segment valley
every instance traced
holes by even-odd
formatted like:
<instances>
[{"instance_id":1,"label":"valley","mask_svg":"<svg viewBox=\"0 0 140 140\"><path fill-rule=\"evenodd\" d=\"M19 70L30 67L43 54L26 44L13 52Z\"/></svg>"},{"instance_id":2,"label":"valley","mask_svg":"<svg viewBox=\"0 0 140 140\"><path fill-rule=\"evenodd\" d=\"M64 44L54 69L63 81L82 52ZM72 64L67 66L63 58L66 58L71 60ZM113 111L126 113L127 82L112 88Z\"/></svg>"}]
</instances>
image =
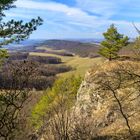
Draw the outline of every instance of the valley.
<instances>
[{"instance_id":1,"label":"valley","mask_svg":"<svg viewBox=\"0 0 140 140\"><path fill-rule=\"evenodd\" d=\"M60 40L34 41L30 40L32 41L25 42L20 45L23 45L19 51L16 47L13 47L13 50L11 46L9 49L11 53L16 53L16 52L20 54L20 53L23 54L25 53L29 55L30 56L49 57L53 57L60 58L62 62L61 64L57 64L57 66L66 65L72 67L72 70L68 72L60 74L58 74L58 76L62 75L66 76L74 74L76 75L77 74L81 76L84 76L85 72L91 67L95 65L104 61L103 58L99 57L98 53L99 45L97 45L93 43L92 44L87 42L85 43L78 41Z\"/></svg>"},{"instance_id":2,"label":"valley","mask_svg":"<svg viewBox=\"0 0 140 140\"><path fill-rule=\"evenodd\" d=\"M83 77L84 76L86 71L91 67L92 67L97 64L102 63L104 61L101 57L93 58L85 57L81 57L77 55L71 56L64 56L55 54L53 53L60 52L64 52L64 50L53 50L49 48L46 47L45 50L47 50L48 52L48 50L52 52L52 55L51 53L47 53L46 51L46 53L34 52L30 52L30 55L33 56L51 56L60 58L62 61L62 63L68 66L70 66L74 69L73 70L62 74L58 74L60 77L60 75L63 76L73 75L72 74L78 75ZM40 49L42 50L45 48L39 47L38 50ZM61 65L60 63L59 65Z\"/></svg>"}]
</instances>

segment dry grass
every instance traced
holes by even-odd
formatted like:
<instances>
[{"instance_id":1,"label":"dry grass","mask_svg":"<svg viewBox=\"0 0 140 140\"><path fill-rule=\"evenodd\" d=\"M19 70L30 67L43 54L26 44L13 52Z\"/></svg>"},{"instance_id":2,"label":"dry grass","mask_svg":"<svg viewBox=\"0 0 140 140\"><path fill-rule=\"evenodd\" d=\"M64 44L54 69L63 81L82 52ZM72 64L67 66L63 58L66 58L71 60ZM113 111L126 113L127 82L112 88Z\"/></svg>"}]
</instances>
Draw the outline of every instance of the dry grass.
<instances>
[{"instance_id":1,"label":"dry grass","mask_svg":"<svg viewBox=\"0 0 140 140\"><path fill-rule=\"evenodd\" d=\"M87 58L83 58L78 56L71 57L67 56L62 56L54 54L42 53L35 52L31 52L30 55L39 56L52 56L57 57L62 59L63 64L70 66L73 68L73 71L68 72L61 74L57 75L60 76L67 76L75 74L80 76L84 76L87 70L91 68L92 67L97 66L95 65L103 63L104 60L101 58L91 58L93 59L86 57Z\"/></svg>"}]
</instances>

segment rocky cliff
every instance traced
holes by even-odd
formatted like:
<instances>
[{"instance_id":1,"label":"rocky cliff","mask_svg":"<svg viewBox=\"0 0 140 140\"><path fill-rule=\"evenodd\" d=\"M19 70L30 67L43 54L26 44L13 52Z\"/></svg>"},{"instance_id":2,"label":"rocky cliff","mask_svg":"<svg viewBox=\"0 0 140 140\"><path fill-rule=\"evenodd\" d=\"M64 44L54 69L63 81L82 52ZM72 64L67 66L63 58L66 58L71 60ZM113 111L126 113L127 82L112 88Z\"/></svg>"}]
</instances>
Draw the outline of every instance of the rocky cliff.
<instances>
[{"instance_id":1,"label":"rocky cliff","mask_svg":"<svg viewBox=\"0 0 140 140\"><path fill-rule=\"evenodd\" d=\"M140 108L139 110L140 102L140 63L138 62L124 61L126 62L114 61L112 62L106 62L102 65L98 65L87 72L83 81L78 91L77 95L77 99L75 105L71 108L62 113L62 109L56 116L55 114L54 119L55 121L53 129L48 128L44 132L49 132L49 136L51 136L50 140L60 140L60 135L62 140L64 139L77 140L120 140L118 139L125 140L140 140ZM41 140L48 140L48 135L44 133ZM60 133L51 133L55 128ZM53 117L50 118L53 120Z\"/></svg>"},{"instance_id":2,"label":"rocky cliff","mask_svg":"<svg viewBox=\"0 0 140 140\"><path fill-rule=\"evenodd\" d=\"M107 62L102 65L100 65L91 69L91 70L87 72L84 80L82 83L77 95L77 101L75 106L76 110L76 113L79 118L78 120L80 120L80 118L86 118L85 120L95 127L98 131L99 136L100 135L114 135L122 133L126 134L127 132L128 134L128 128L126 124L126 121L124 117L120 111L120 107L117 101L114 97L110 89L109 88L112 88L116 94L118 100L119 100L122 107L122 110L128 120L130 124L129 124L132 128L130 129L139 129L140 125L135 122L139 120L138 114L140 114L138 107L140 105L140 101L139 96L137 85L133 84L135 80L139 80L134 76L134 77L131 75L139 74L139 63L129 62L130 61L126 62ZM120 88L119 86L118 89L114 89L118 86L118 84L120 84ZM109 87L106 86L108 85Z\"/></svg>"}]
</instances>

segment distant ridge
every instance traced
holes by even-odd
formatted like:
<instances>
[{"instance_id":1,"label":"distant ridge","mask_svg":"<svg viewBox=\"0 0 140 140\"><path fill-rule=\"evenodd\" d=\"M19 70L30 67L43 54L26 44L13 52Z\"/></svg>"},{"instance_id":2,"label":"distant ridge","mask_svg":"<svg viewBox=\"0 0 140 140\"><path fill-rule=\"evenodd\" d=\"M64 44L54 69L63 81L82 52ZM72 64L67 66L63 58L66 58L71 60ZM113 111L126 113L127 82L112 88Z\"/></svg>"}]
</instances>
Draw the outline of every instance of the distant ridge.
<instances>
[{"instance_id":1,"label":"distant ridge","mask_svg":"<svg viewBox=\"0 0 140 140\"><path fill-rule=\"evenodd\" d=\"M41 44L45 47L45 45L48 49L49 48L56 50L65 50L72 53L79 55L83 57L87 57L92 55L93 56L98 56L98 52L97 54L99 47L99 45L94 43L84 43L80 41L60 40L55 39L51 40L47 40L43 42L45 43Z\"/></svg>"},{"instance_id":2,"label":"distant ridge","mask_svg":"<svg viewBox=\"0 0 140 140\"><path fill-rule=\"evenodd\" d=\"M37 47L44 46L45 46L52 49L61 50L66 50L68 52L75 53L73 54L79 55L83 57L92 56L98 56L98 54L97 52L99 48L99 46L101 39L69 39L57 39L41 40L34 40L29 39L29 40L24 41L18 44L12 44L4 47L10 51L24 51L28 52L31 51L35 51Z\"/></svg>"}]
</instances>

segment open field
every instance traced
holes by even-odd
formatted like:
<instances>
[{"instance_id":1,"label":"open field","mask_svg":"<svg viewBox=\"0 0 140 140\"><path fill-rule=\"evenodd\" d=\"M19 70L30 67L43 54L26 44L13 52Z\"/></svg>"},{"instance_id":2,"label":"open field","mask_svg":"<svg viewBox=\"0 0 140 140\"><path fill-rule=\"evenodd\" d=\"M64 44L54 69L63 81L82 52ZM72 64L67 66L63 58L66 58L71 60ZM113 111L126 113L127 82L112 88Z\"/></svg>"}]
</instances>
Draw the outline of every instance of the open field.
<instances>
[{"instance_id":1,"label":"open field","mask_svg":"<svg viewBox=\"0 0 140 140\"><path fill-rule=\"evenodd\" d=\"M62 59L62 62L66 65L70 66L75 70L61 74L57 75L60 76L67 76L75 74L77 75L84 76L86 72L90 67L94 67L95 65L100 64L104 61L103 58L97 57L99 58L92 58L92 59L87 57L83 58L78 56L71 57L67 56L62 56L54 54L43 53L31 52L30 55L37 56L54 56ZM61 65L60 63L59 65Z\"/></svg>"},{"instance_id":2,"label":"open field","mask_svg":"<svg viewBox=\"0 0 140 140\"><path fill-rule=\"evenodd\" d=\"M45 46L43 46L35 48L38 50L44 50L54 52L66 52L66 50L55 50Z\"/></svg>"}]
</instances>

